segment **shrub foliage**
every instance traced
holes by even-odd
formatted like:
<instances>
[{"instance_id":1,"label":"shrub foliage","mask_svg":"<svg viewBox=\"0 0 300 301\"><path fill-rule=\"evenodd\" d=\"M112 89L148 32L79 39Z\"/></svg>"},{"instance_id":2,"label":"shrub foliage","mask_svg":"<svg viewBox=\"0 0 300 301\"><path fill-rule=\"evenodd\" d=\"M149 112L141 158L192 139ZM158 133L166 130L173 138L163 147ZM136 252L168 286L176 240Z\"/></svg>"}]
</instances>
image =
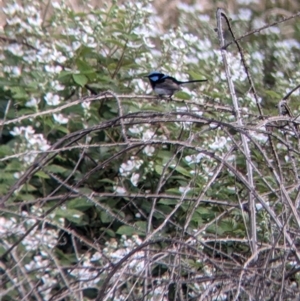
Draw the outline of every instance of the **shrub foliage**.
<instances>
[{"instance_id":1,"label":"shrub foliage","mask_svg":"<svg viewBox=\"0 0 300 301\"><path fill-rule=\"evenodd\" d=\"M106 1L98 7L89 2L74 10L67 2L19 1L8 0L3 9L5 21L0 37L0 117L0 205L1 300L297 300L299 280L299 195L300 132L298 114L300 32L296 2L274 5L274 1L239 1L233 3L230 11L183 2L169 8L149 0L129 1ZM154 96L145 76L152 70L158 70L182 80L207 78L207 83L185 85L171 100Z\"/></svg>"}]
</instances>

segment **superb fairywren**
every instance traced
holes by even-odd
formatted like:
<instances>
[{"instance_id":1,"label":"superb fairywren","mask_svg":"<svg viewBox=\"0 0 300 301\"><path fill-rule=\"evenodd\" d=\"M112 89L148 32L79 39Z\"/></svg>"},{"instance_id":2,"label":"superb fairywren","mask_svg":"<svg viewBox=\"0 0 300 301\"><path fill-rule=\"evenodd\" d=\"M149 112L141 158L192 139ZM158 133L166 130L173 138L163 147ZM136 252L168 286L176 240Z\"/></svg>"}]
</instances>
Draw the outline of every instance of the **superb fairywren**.
<instances>
[{"instance_id":1,"label":"superb fairywren","mask_svg":"<svg viewBox=\"0 0 300 301\"><path fill-rule=\"evenodd\" d=\"M149 75L145 76L149 79L152 89L160 96L166 95L170 97L171 98L174 93L179 90L180 90L180 85L188 83L199 82L203 82L207 81L206 79L202 80L181 81L179 81L173 77L164 74L156 71L152 71Z\"/></svg>"}]
</instances>

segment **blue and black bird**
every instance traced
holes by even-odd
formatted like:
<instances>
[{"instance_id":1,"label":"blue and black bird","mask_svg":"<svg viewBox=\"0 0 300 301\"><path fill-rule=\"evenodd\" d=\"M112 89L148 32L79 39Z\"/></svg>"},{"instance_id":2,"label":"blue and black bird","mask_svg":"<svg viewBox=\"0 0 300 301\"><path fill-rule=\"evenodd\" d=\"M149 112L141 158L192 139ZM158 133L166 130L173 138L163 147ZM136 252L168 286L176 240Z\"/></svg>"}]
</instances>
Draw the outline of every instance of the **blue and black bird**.
<instances>
[{"instance_id":1,"label":"blue and black bird","mask_svg":"<svg viewBox=\"0 0 300 301\"><path fill-rule=\"evenodd\" d=\"M148 75L144 77L148 77L149 80L152 88L159 96L168 96L171 98L174 93L179 90L180 90L180 86L183 84L190 83L199 82L203 82L207 81L206 79L202 80L201 80L179 81L173 77L164 74L156 71L153 71Z\"/></svg>"}]
</instances>

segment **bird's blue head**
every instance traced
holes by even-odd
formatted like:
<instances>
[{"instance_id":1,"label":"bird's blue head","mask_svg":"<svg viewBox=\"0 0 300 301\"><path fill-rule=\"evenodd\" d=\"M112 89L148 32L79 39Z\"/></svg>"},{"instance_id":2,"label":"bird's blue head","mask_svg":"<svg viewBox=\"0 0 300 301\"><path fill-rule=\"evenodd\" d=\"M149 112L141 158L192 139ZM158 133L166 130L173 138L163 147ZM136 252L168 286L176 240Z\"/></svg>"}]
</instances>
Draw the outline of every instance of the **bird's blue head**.
<instances>
[{"instance_id":1,"label":"bird's blue head","mask_svg":"<svg viewBox=\"0 0 300 301\"><path fill-rule=\"evenodd\" d=\"M167 76L162 73L157 71L153 71L149 73L150 74L145 77L148 77L150 81L155 82Z\"/></svg>"}]
</instances>

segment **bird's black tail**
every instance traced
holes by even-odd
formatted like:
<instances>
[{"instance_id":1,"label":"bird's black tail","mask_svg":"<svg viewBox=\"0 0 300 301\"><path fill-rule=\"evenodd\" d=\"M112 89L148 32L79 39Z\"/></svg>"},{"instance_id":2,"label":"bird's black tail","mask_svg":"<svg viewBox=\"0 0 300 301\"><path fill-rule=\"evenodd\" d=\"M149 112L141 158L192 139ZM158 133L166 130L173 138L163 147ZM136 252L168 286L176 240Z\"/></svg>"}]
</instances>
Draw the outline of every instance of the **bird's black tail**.
<instances>
[{"instance_id":1,"label":"bird's black tail","mask_svg":"<svg viewBox=\"0 0 300 301\"><path fill-rule=\"evenodd\" d=\"M197 80L183 81L179 81L179 84L193 83L196 82L206 82L207 80L208 79L205 79L201 80Z\"/></svg>"}]
</instances>

